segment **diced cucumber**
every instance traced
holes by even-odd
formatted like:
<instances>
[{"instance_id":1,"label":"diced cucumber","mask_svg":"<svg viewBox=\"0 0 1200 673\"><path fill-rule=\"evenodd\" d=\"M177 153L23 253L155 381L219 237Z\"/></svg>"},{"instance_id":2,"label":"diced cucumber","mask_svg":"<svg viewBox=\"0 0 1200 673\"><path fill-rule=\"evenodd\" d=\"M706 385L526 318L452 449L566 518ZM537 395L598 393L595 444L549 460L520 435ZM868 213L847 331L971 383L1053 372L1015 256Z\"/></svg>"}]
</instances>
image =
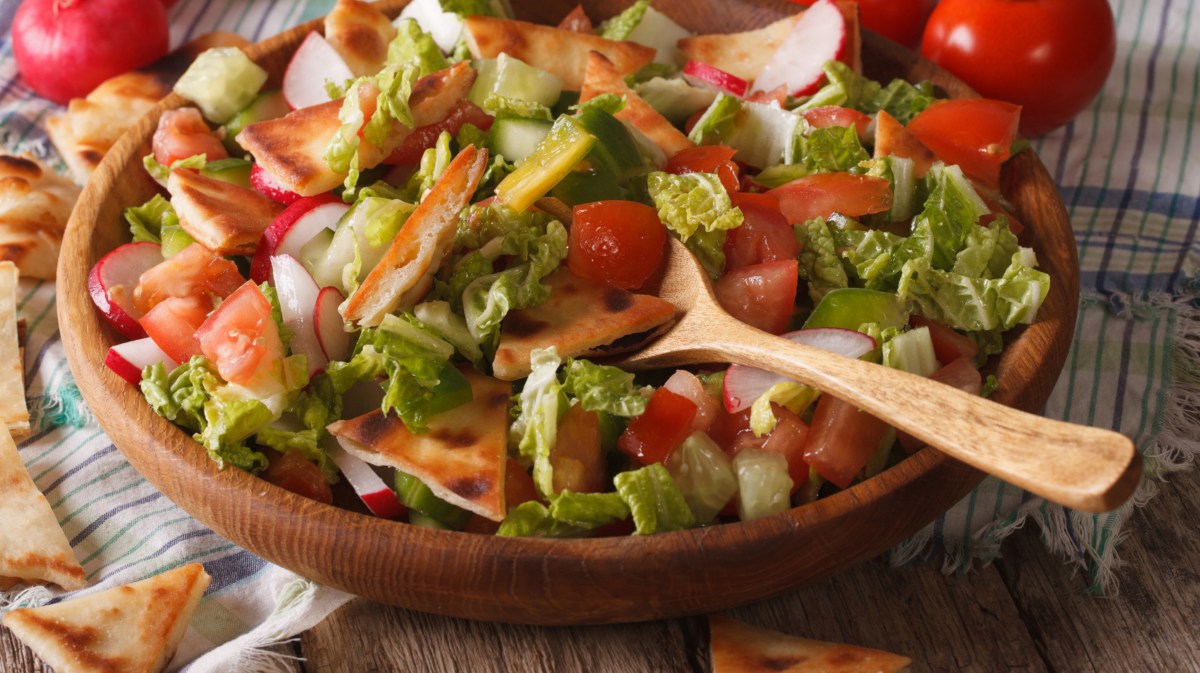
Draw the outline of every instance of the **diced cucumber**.
<instances>
[{"instance_id":1,"label":"diced cucumber","mask_svg":"<svg viewBox=\"0 0 1200 673\"><path fill-rule=\"evenodd\" d=\"M452 529L460 529L471 518L471 512L458 507L437 497L427 485L417 478L401 471L396 471L395 486L398 499L410 510L410 521L412 521L412 512L420 513Z\"/></svg>"},{"instance_id":2,"label":"diced cucumber","mask_svg":"<svg viewBox=\"0 0 1200 673\"><path fill-rule=\"evenodd\" d=\"M242 151L234 139L245 127L253 123L279 118L289 113L290 109L280 90L276 89L261 93L225 123L225 143L228 148L237 152Z\"/></svg>"},{"instance_id":3,"label":"diced cucumber","mask_svg":"<svg viewBox=\"0 0 1200 673\"><path fill-rule=\"evenodd\" d=\"M536 149L550 131L552 125L549 121L516 117L503 117L495 120L488 137L488 148L494 154L503 155L505 159L517 165L523 163Z\"/></svg>"},{"instance_id":4,"label":"diced cucumber","mask_svg":"<svg viewBox=\"0 0 1200 673\"><path fill-rule=\"evenodd\" d=\"M563 87L562 79L550 73L529 65L514 57L504 53L493 59L481 59L475 62L477 77L468 95L469 100L482 107L490 93L513 99L536 102L547 107L553 106L558 99Z\"/></svg>"},{"instance_id":5,"label":"diced cucumber","mask_svg":"<svg viewBox=\"0 0 1200 673\"><path fill-rule=\"evenodd\" d=\"M596 137L591 134L573 117L563 116L554 123L550 131L534 152L496 187L496 197L499 202L519 212L525 211L538 199L546 194L584 159L596 143Z\"/></svg>"},{"instance_id":6,"label":"diced cucumber","mask_svg":"<svg viewBox=\"0 0 1200 673\"><path fill-rule=\"evenodd\" d=\"M647 8L641 20L625 39L656 49L655 62L679 65L683 64L676 43L681 39L693 34L678 24L665 14L651 7Z\"/></svg>"},{"instance_id":7,"label":"diced cucumber","mask_svg":"<svg viewBox=\"0 0 1200 673\"><path fill-rule=\"evenodd\" d=\"M211 162L207 162L205 166L200 172L207 177L248 188L250 187L250 173L253 162L243 159L232 157Z\"/></svg>"},{"instance_id":8,"label":"diced cucumber","mask_svg":"<svg viewBox=\"0 0 1200 673\"><path fill-rule=\"evenodd\" d=\"M882 345L883 365L926 377L930 376L940 367L935 354L929 328L924 326L898 334Z\"/></svg>"},{"instance_id":9,"label":"diced cucumber","mask_svg":"<svg viewBox=\"0 0 1200 673\"><path fill-rule=\"evenodd\" d=\"M637 85L636 92L652 107L674 124L681 125L696 112L709 106L718 95L716 91L692 86L682 79L670 79L656 77Z\"/></svg>"},{"instance_id":10,"label":"diced cucumber","mask_svg":"<svg viewBox=\"0 0 1200 673\"><path fill-rule=\"evenodd\" d=\"M224 123L252 101L268 78L267 72L252 61L239 48L233 47L209 49L201 53L173 87L174 92L195 103L209 120L218 123Z\"/></svg>"},{"instance_id":11,"label":"diced cucumber","mask_svg":"<svg viewBox=\"0 0 1200 673\"><path fill-rule=\"evenodd\" d=\"M790 508L790 494L793 484L788 472L787 458L781 452L747 448L739 452L733 460L733 468L737 476L738 486L738 501L737 506L739 517L743 522L782 512Z\"/></svg>"},{"instance_id":12,"label":"diced cucumber","mask_svg":"<svg viewBox=\"0 0 1200 673\"><path fill-rule=\"evenodd\" d=\"M620 180L645 167L644 163L635 140L622 121L605 111L594 107L584 107L576 117L585 130L595 136L597 141L588 156L588 160L598 168L610 173L613 178Z\"/></svg>"}]
</instances>

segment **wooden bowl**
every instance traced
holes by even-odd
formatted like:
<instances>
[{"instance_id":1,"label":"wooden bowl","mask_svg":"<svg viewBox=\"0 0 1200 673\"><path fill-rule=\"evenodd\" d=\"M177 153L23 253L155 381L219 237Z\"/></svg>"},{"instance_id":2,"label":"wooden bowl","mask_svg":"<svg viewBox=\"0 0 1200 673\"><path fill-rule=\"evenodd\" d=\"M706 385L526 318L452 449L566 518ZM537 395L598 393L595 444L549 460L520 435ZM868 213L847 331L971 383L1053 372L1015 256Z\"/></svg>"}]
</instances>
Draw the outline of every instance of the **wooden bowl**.
<instances>
[{"instance_id":1,"label":"wooden bowl","mask_svg":"<svg viewBox=\"0 0 1200 673\"><path fill-rule=\"evenodd\" d=\"M71 218L58 270L59 319L68 358L80 389L101 425L132 464L174 502L219 533L268 560L315 580L362 596L423 611L484 620L545 624L611 623L674 617L723 609L775 595L868 560L926 525L977 486L983 474L930 449L921 450L890 470L829 497L765 519L650 536L575 540L515 539L435 530L387 521L299 497L237 469L219 470L198 443L152 411L138 391L102 364L109 346L120 340L92 306L87 289L87 272L103 253L130 239L121 210L147 200L157 189L141 166L160 113L184 103L172 94L147 115L114 148L91 179ZM1067 216L1052 180L1031 149L1010 160L1004 174L1004 190L1026 228L1024 235L1054 283L1036 322L1013 337L995 370L1000 384L993 399L1036 412L1049 395L1065 359L1074 329L1078 295L1077 257ZM760 26L795 9L780 0L657 0L658 7L700 32L728 32ZM868 32L862 45L867 74L877 79L930 79L952 96L973 96L961 82L899 46ZM283 33L250 48L251 56L278 79L294 47L319 21ZM575 2L528 2L517 12L534 21L557 22ZM593 17L609 17L625 3L599 0L584 3ZM394 14L404 2L385 0L379 4Z\"/></svg>"}]
</instances>

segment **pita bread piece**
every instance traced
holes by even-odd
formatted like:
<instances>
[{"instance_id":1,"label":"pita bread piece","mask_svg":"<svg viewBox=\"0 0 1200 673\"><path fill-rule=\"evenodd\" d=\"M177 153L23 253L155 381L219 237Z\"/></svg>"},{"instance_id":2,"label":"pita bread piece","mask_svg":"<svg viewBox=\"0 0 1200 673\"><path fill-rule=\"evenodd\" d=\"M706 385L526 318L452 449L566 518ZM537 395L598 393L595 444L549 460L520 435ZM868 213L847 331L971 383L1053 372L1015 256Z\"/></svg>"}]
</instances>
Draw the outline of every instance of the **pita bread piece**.
<instances>
[{"instance_id":1,"label":"pita bread piece","mask_svg":"<svg viewBox=\"0 0 1200 673\"><path fill-rule=\"evenodd\" d=\"M509 313L503 322L500 339L493 363L494 374L502 380L516 380L530 374L530 354L534 349L555 346L562 358L581 356L624 337L648 331L672 321L676 308L669 302L654 296L636 294L575 276L564 266L543 280L552 289L546 301L534 307Z\"/></svg>"},{"instance_id":2,"label":"pita bread piece","mask_svg":"<svg viewBox=\"0 0 1200 673\"><path fill-rule=\"evenodd\" d=\"M632 125L654 143L669 158L677 152L695 146L687 137L629 87L618 69L604 55L593 51L588 57L586 71L580 97L582 103L605 93L611 93L626 98L626 107L614 116Z\"/></svg>"},{"instance_id":3,"label":"pita bread piece","mask_svg":"<svg viewBox=\"0 0 1200 673\"><path fill-rule=\"evenodd\" d=\"M487 166L487 152L468 145L457 156L401 228L381 260L370 272L359 287L341 307L343 318L367 326L378 325L386 315L400 308L405 309L414 305L427 294L432 284L432 277L453 245L460 211L467 206Z\"/></svg>"},{"instance_id":4,"label":"pita bread piece","mask_svg":"<svg viewBox=\"0 0 1200 673\"><path fill-rule=\"evenodd\" d=\"M53 172L28 155L17 156L0 154L0 260L8 260L16 264L21 276L51 280L55 278L58 254L66 224L81 190L69 180Z\"/></svg>"},{"instance_id":5,"label":"pita bread piece","mask_svg":"<svg viewBox=\"0 0 1200 673\"><path fill-rule=\"evenodd\" d=\"M25 397L23 359L18 326L16 293L18 284L17 267L8 261L0 261L0 424L7 428L6 432L17 438L23 438L29 434L29 415Z\"/></svg>"},{"instance_id":6,"label":"pita bread piece","mask_svg":"<svg viewBox=\"0 0 1200 673\"><path fill-rule=\"evenodd\" d=\"M370 3L354 0L339 0L335 6L325 18L325 38L341 56L356 77L376 74L382 68L386 59L388 45L398 32L389 19Z\"/></svg>"},{"instance_id":7,"label":"pita bread piece","mask_svg":"<svg viewBox=\"0 0 1200 673\"><path fill-rule=\"evenodd\" d=\"M685 58L705 63L749 82L757 78L772 56L789 33L802 12L777 21L759 29L739 33L698 35L683 38L678 41L678 48Z\"/></svg>"},{"instance_id":8,"label":"pita bread piece","mask_svg":"<svg viewBox=\"0 0 1200 673\"><path fill-rule=\"evenodd\" d=\"M265 230L282 210L282 205L254 190L205 176L194 170L182 169L171 172L168 181L171 203L179 217L181 227L205 248L222 255L244 255L253 253Z\"/></svg>"},{"instance_id":9,"label":"pita bread piece","mask_svg":"<svg viewBox=\"0 0 1200 673\"><path fill-rule=\"evenodd\" d=\"M586 34L593 34L595 30L593 23L586 13L582 5L576 5L576 7L561 20L557 27L557 29Z\"/></svg>"},{"instance_id":10,"label":"pita bread piece","mask_svg":"<svg viewBox=\"0 0 1200 673\"><path fill-rule=\"evenodd\" d=\"M600 52L611 62L622 77L635 72L652 61L656 53L655 49L632 42L611 40L593 35L520 21L481 16L470 16L463 22L468 46L473 58L494 58L503 52L528 64L556 75L562 79L566 90L580 90L583 84L582 77L590 51Z\"/></svg>"},{"instance_id":11,"label":"pita bread piece","mask_svg":"<svg viewBox=\"0 0 1200 673\"><path fill-rule=\"evenodd\" d=\"M87 586L84 572L74 555L70 545L45 497L38 489L24 467L14 442L4 425L0 424L0 502L0 521L5 522L0 528L0 588L7 588L18 584L51 582L67 590L75 590Z\"/></svg>"},{"instance_id":12,"label":"pita bread piece","mask_svg":"<svg viewBox=\"0 0 1200 673\"><path fill-rule=\"evenodd\" d=\"M209 584L210 578L200 564L189 564L144 580L39 608L14 610L3 617L3 624L58 673L157 673L166 667L186 629L191 616Z\"/></svg>"},{"instance_id":13,"label":"pita bread piece","mask_svg":"<svg viewBox=\"0 0 1200 673\"><path fill-rule=\"evenodd\" d=\"M893 116L884 110L880 110L876 119L874 157L894 156L911 159L913 163L914 178L921 179L937 159L934 153Z\"/></svg>"},{"instance_id":14,"label":"pita bread piece","mask_svg":"<svg viewBox=\"0 0 1200 673\"><path fill-rule=\"evenodd\" d=\"M748 625L721 614L709 615L713 673L902 673L911 662L909 658L877 650L849 645L810 640Z\"/></svg>"},{"instance_id":15,"label":"pita bread piece","mask_svg":"<svg viewBox=\"0 0 1200 673\"><path fill-rule=\"evenodd\" d=\"M428 422L429 432L418 434L410 433L396 415L385 415L377 409L357 418L333 423L328 428L348 452L371 464L397 468L421 480L441 499L494 521L502 521L506 512L504 497L505 467L507 454L508 404L512 392L510 384L484 375L467 366L463 371L471 385L473 398L471 402L432 417Z\"/></svg>"}]
</instances>

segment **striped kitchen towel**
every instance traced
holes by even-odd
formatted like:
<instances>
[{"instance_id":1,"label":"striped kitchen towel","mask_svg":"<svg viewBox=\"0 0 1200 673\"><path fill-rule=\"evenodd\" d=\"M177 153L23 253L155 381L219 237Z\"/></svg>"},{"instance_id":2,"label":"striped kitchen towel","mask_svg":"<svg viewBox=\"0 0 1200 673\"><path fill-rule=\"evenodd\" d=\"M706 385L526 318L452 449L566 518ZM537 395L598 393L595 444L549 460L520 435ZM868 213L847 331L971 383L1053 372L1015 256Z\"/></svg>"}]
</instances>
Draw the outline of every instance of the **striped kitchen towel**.
<instances>
[{"instance_id":1,"label":"striped kitchen towel","mask_svg":"<svg viewBox=\"0 0 1200 673\"><path fill-rule=\"evenodd\" d=\"M1100 98L1069 125L1033 143L1062 190L1074 226L1081 259L1083 292L1074 346L1045 412L1052 417L1116 429L1133 436L1148 460L1148 475L1136 502L1149 498L1159 477L1187 465L1200 449L1200 305L1196 300L1200 217L1200 159L1200 142L1193 139L1200 92L1200 69L1194 45L1200 34L1200 11L1192 0L1113 0L1119 33L1118 60ZM53 285L24 281L19 310L30 325L25 374L38 431L20 445L20 454L38 486L47 496L95 588L137 580L187 562L202 562L214 579L172 667L195 671L270 670L272 660L262 646L290 637L316 623L348 598L342 593L318 587L239 548L193 520L141 478L88 416L71 380L59 339ZM1097 590L1114 586L1118 544L1131 505L1111 514L1095 515L1067 511L991 478L965 500L891 554L896 564L944 550L947 570L967 569L973 560L995 558L1002 538L1031 519L1040 526L1048 546L1089 570ZM326 12L333 0L182 0L170 11L173 45L210 30L230 30L256 40ZM0 138L6 151L29 151L66 170L46 141L41 122L56 106L40 99L17 77L7 34L17 2L6 0L0 6ZM29 605L52 599L48 590L0 596L0 605Z\"/></svg>"}]
</instances>

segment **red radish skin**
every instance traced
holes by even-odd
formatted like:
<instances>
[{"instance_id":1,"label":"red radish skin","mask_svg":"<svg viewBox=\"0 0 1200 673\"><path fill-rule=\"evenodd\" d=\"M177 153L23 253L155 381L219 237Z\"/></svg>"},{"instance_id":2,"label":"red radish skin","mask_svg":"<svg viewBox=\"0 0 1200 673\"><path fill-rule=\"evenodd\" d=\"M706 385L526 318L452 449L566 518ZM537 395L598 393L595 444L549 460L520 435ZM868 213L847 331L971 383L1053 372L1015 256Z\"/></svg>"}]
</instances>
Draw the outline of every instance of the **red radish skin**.
<instances>
[{"instance_id":1,"label":"red radish skin","mask_svg":"<svg viewBox=\"0 0 1200 673\"><path fill-rule=\"evenodd\" d=\"M755 400L776 384L788 381L787 377L754 367L736 364L729 366L723 382L723 406L728 413L737 413L749 408ZM780 335L792 342L810 346L851 358L858 358L875 349L876 343L872 337L857 331L837 328L808 328Z\"/></svg>"},{"instance_id":2,"label":"red radish skin","mask_svg":"<svg viewBox=\"0 0 1200 673\"><path fill-rule=\"evenodd\" d=\"M142 273L163 261L160 244L148 242L139 242L122 245L102 257L90 271L88 279L89 293L98 310L119 333L130 339L146 338L146 332L138 321L140 316L134 307L133 292Z\"/></svg>"},{"instance_id":3,"label":"red radish skin","mask_svg":"<svg viewBox=\"0 0 1200 673\"><path fill-rule=\"evenodd\" d=\"M141 379L142 370L147 366L160 362L164 364L168 372L179 365L157 346L151 338L143 338L115 345L110 348L105 359L106 366L111 370L133 385L138 385Z\"/></svg>"},{"instance_id":4,"label":"red radish skin","mask_svg":"<svg viewBox=\"0 0 1200 673\"><path fill-rule=\"evenodd\" d=\"M683 69L683 76L686 81L693 86L724 92L742 98L750 87L748 82L734 75L700 61L690 60Z\"/></svg>"},{"instance_id":5,"label":"red radish skin","mask_svg":"<svg viewBox=\"0 0 1200 673\"><path fill-rule=\"evenodd\" d=\"M841 9L831 0L820 0L805 11L755 80L751 92L770 91L784 84L793 96L810 95L819 89L824 79L823 65L830 60L838 60L843 54L848 42L846 21Z\"/></svg>"},{"instance_id":6,"label":"red radish skin","mask_svg":"<svg viewBox=\"0 0 1200 673\"><path fill-rule=\"evenodd\" d=\"M332 459L363 502L372 513L379 517L387 519L396 519L405 514L406 508L399 501L394 493L366 462L351 454L337 444L332 443L324 445Z\"/></svg>"},{"instance_id":7,"label":"red radish skin","mask_svg":"<svg viewBox=\"0 0 1200 673\"><path fill-rule=\"evenodd\" d=\"M299 194L285 188L268 172L256 163L251 166L250 179L251 187L257 191L277 202L286 205L290 205L303 197Z\"/></svg>"},{"instance_id":8,"label":"red radish skin","mask_svg":"<svg viewBox=\"0 0 1200 673\"><path fill-rule=\"evenodd\" d=\"M167 15L162 3L143 0L24 0L17 9L11 27L14 56L23 79L40 95L64 106L70 99L84 97L102 82L114 76L150 64L166 54L169 46L169 31Z\"/></svg>"},{"instance_id":9,"label":"red radish skin","mask_svg":"<svg viewBox=\"0 0 1200 673\"><path fill-rule=\"evenodd\" d=\"M317 297L314 310L316 333L317 339L326 358L330 361L343 361L348 358L350 351L350 336L345 330L345 324L338 308L345 300L345 296L335 287L326 287L321 289Z\"/></svg>"},{"instance_id":10,"label":"red radish skin","mask_svg":"<svg viewBox=\"0 0 1200 673\"><path fill-rule=\"evenodd\" d=\"M335 49L319 33L311 32L296 50L284 74L282 88L284 99L293 110L327 102L331 99L326 90L325 83L330 81L340 86L355 76Z\"/></svg>"},{"instance_id":11,"label":"red radish skin","mask_svg":"<svg viewBox=\"0 0 1200 673\"><path fill-rule=\"evenodd\" d=\"M340 217L349 207L331 193L307 197L303 197L284 209L266 229L252 259L250 273L251 279L258 283L269 281L271 270L270 258L277 253L298 255L300 249L319 232L322 227L333 228ZM332 210L315 214L316 220L305 217L321 206L332 206ZM286 238L290 242L287 253L280 249Z\"/></svg>"}]
</instances>

